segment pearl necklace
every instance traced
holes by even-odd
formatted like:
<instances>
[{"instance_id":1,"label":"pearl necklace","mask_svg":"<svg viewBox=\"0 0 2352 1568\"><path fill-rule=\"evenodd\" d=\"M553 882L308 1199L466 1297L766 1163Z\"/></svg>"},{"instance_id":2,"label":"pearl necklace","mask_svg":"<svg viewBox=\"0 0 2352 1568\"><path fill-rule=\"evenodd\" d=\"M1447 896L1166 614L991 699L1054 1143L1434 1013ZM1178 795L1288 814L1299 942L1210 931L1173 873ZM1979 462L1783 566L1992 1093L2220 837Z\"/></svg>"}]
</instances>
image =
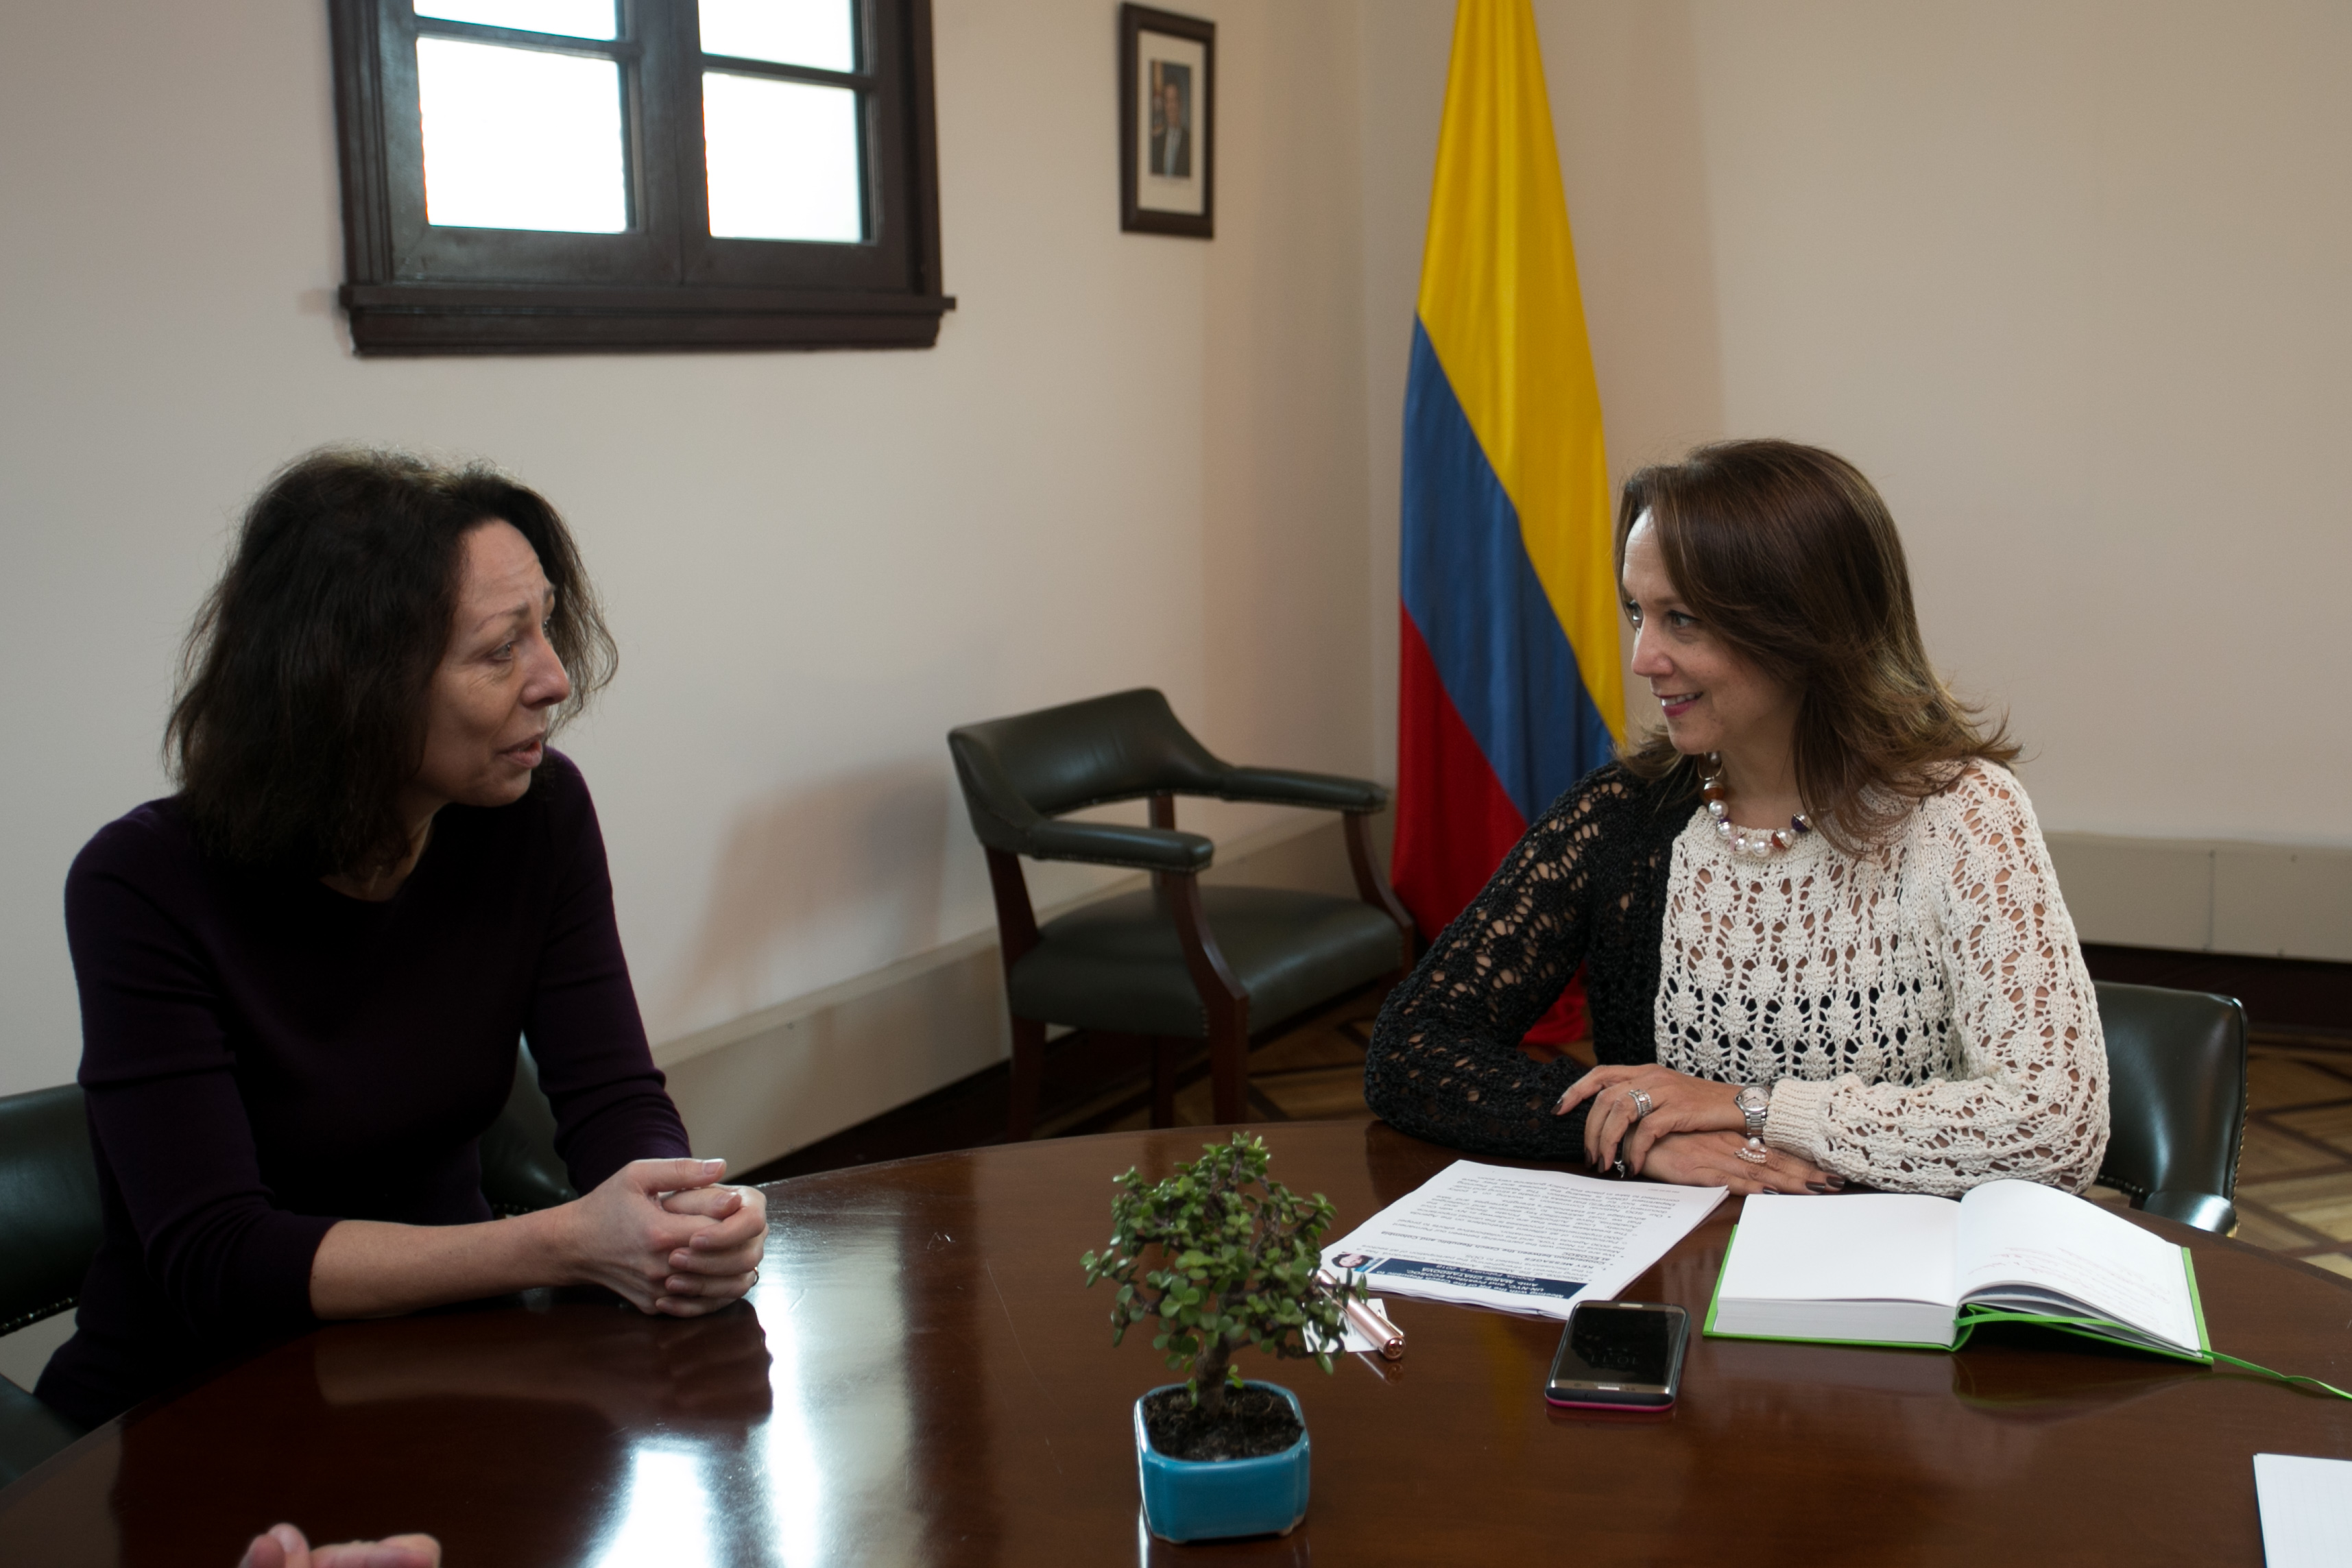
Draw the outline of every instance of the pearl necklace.
<instances>
[{"instance_id":1,"label":"pearl necklace","mask_svg":"<svg viewBox=\"0 0 2352 1568\"><path fill-rule=\"evenodd\" d=\"M1801 812L1791 817L1790 829L1770 831L1742 829L1728 820L1729 788L1722 782L1720 754L1707 754L1706 764L1713 770L1702 779L1701 793L1718 836L1727 841L1734 853L1766 858L1787 850L1801 836L1812 831L1807 814Z\"/></svg>"}]
</instances>

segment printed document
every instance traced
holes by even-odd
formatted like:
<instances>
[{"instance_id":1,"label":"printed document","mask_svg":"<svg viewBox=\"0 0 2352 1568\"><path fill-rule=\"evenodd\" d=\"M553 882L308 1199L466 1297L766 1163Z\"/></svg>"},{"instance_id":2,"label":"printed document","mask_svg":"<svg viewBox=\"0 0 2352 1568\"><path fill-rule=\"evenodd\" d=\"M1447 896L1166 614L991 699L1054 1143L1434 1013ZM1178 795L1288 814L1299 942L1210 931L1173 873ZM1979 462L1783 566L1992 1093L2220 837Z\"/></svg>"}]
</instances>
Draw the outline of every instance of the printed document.
<instances>
[{"instance_id":1,"label":"printed document","mask_svg":"<svg viewBox=\"0 0 2352 1568\"><path fill-rule=\"evenodd\" d=\"M1662 1257L1720 1203L1728 1190L1601 1180L1559 1172L1495 1166L1460 1160L1324 1250L1325 1266L1367 1277L1369 1287L1391 1293L1565 1319L1578 1300L1609 1300Z\"/></svg>"}]
</instances>

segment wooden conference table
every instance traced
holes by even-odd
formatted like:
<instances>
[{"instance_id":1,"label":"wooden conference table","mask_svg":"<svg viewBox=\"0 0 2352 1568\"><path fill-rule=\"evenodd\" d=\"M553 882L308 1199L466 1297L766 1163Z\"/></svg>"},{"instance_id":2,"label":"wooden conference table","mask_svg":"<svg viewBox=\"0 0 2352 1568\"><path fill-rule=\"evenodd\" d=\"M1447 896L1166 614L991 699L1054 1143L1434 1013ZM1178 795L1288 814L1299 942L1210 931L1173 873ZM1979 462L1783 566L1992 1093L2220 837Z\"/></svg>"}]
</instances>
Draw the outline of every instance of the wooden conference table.
<instances>
[{"instance_id":1,"label":"wooden conference table","mask_svg":"<svg viewBox=\"0 0 2352 1568\"><path fill-rule=\"evenodd\" d=\"M1166 1376L1144 1333L1110 1346L1108 1287L1083 1288L1077 1256L1107 1236L1111 1177L1134 1165L1150 1176L1199 1152L1205 1128L992 1148L806 1177L770 1188L772 1236L753 1305L699 1322L653 1322L605 1301L546 1300L323 1330L109 1425L0 1496L0 1563L230 1565L256 1529L289 1517L320 1541L419 1528L443 1538L450 1568L645 1564L1554 1562L1756 1563L2261 1563L2251 1454L2352 1456L2352 1406L2251 1378L2045 1338L1982 1339L1959 1355L1693 1339L1681 1407L1665 1417L1556 1415L1540 1397L1557 1325L1429 1303L1391 1302L1411 1344L1400 1364L1285 1363L1276 1374L1305 1404L1314 1450L1311 1511L1290 1538L1179 1549L1140 1537L1129 1402ZM2149 1221L2191 1245L2214 1343L2260 1364L2352 1385L2352 1284L2223 1239ZM1265 1126L1276 1178L1332 1197L1344 1231L1454 1157L1373 1123ZM1703 1309L1738 1205L1730 1203L1626 1293Z\"/></svg>"}]
</instances>

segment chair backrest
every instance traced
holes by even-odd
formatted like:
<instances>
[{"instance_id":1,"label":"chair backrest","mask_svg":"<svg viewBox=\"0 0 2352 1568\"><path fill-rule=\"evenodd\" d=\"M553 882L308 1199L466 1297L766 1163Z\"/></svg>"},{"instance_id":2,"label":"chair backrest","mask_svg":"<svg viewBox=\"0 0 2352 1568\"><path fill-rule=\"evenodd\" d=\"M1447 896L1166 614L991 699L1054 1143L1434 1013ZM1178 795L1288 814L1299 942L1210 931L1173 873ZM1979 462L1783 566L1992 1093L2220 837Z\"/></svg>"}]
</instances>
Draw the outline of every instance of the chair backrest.
<instances>
[{"instance_id":1,"label":"chair backrest","mask_svg":"<svg viewBox=\"0 0 2352 1568\"><path fill-rule=\"evenodd\" d=\"M0 1097L0 1333L10 1333L72 1307L102 1236L102 1213L82 1093L76 1084Z\"/></svg>"},{"instance_id":2,"label":"chair backrest","mask_svg":"<svg viewBox=\"0 0 2352 1568\"><path fill-rule=\"evenodd\" d=\"M2195 1195L2232 1200L2247 1111L2246 1023L2242 1007L2234 999L2209 994L2100 981L2095 987L2108 1059L2111 1135L2101 1178L2143 1199L2166 1194L2153 1207L2192 1223Z\"/></svg>"},{"instance_id":3,"label":"chair backrest","mask_svg":"<svg viewBox=\"0 0 2352 1568\"><path fill-rule=\"evenodd\" d=\"M1017 716L961 727L950 731L949 741L979 838L992 848L1018 849L1021 831L1037 820L1091 806L1163 792L1215 793L1231 770L1189 734L1158 689L1139 688Z\"/></svg>"}]
</instances>

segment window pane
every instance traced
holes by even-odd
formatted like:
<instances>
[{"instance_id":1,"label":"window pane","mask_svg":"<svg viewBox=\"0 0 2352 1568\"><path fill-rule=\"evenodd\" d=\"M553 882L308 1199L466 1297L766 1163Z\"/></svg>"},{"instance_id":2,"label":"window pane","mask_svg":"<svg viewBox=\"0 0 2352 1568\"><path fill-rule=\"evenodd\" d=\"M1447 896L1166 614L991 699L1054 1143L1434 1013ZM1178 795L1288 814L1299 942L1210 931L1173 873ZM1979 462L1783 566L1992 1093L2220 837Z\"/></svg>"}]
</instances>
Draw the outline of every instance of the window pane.
<instances>
[{"instance_id":1,"label":"window pane","mask_svg":"<svg viewBox=\"0 0 2352 1568\"><path fill-rule=\"evenodd\" d=\"M710 223L713 236L761 239L853 242L864 239L856 95L852 89L714 73L703 75Z\"/></svg>"},{"instance_id":2,"label":"window pane","mask_svg":"<svg viewBox=\"0 0 2352 1568\"><path fill-rule=\"evenodd\" d=\"M702 0L699 8L701 46L704 53L843 71L855 70L853 9L856 0Z\"/></svg>"},{"instance_id":3,"label":"window pane","mask_svg":"<svg viewBox=\"0 0 2352 1568\"><path fill-rule=\"evenodd\" d=\"M494 26L558 34L586 38L609 39L617 37L614 0L414 0L415 15Z\"/></svg>"},{"instance_id":4,"label":"window pane","mask_svg":"<svg viewBox=\"0 0 2352 1568\"><path fill-rule=\"evenodd\" d=\"M417 47L427 222L437 225L611 233L628 227L619 69L614 61L422 37Z\"/></svg>"}]
</instances>

